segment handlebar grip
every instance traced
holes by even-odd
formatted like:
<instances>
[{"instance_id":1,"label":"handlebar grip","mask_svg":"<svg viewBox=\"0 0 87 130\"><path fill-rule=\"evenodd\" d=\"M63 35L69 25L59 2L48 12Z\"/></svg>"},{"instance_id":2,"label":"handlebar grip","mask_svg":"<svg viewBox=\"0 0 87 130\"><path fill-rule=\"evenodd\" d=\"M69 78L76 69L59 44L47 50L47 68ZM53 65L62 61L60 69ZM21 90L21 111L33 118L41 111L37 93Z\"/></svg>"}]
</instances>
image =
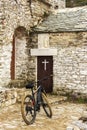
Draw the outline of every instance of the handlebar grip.
<instances>
[{"instance_id":1,"label":"handlebar grip","mask_svg":"<svg viewBox=\"0 0 87 130\"><path fill-rule=\"evenodd\" d=\"M39 81L39 82L49 79L51 77L53 77L53 75L49 75L51 76L47 76L43 78L40 80Z\"/></svg>"}]
</instances>

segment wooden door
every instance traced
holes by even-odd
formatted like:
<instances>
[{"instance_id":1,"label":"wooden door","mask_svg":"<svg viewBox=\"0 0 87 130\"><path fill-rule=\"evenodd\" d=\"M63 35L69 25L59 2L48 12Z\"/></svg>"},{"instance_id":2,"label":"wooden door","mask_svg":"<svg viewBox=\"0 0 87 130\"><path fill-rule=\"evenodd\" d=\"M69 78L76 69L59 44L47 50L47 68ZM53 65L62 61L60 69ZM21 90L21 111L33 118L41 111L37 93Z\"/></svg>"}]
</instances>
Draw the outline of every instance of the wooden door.
<instances>
[{"instance_id":1,"label":"wooden door","mask_svg":"<svg viewBox=\"0 0 87 130\"><path fill-rule=\"evenodd\" d=\"M11 79L14 80L15 78L15 37L13 36L12 49L11 64Z\"/></svg>"},{"instance_id":2,"label":"wooden door","mask_svg":"<svg viewBox=\"0 0 87 130\"><path fill-rule=\"evenodd\" d=\"M40 56L38 57L37 58L37 79L39 80L43 78L52 74L53 74L53 57L51 56ZM49 93L50 92L52 92L53 88L53 77L49 78L49 79L44 81L42 84L44 86L45 90L45 91Z\"/></svg>"}]
</instances>

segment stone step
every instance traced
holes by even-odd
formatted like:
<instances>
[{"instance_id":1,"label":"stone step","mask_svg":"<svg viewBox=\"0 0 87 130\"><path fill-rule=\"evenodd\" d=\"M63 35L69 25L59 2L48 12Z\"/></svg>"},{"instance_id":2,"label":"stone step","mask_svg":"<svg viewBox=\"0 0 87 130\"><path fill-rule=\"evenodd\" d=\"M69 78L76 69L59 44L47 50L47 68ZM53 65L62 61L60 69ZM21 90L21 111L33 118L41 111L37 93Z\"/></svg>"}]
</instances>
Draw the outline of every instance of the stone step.
<instances>
[{"instance_id":1,"label":"stone step","mask_svg":"<svg viewBox=\"0 0 87 130\"><path fill-rule=\"evenodd\" d=\"M20 96L24 94L24 89L13 88L11 89L7 88L3 88L1 89L0 90L0 108L2 108L13 104L17 103L17 102L19 99L20 98L22 97Z\"/></svg>"},{"instance_id":2,"label":"stone step","mask_svg":"<svg viewBox=\"0 0 87 130\"><path fill-rule=\"evenodd\" d=\"M11 80L7 87L10 88L22 88L23 87L24 89L26 82L25 84L25 80Z\"/></svg>"},{"instance_id":3,"label":"stone step","mask_svg":"<svg viewBox=\"0 0 87 130\"><path fill-rule=\"evenodd\" d=\"M23 95L28 93L29 94L32 92L29 90L24 89L26 88L0 88L0 108L1 108L17 103L21 103L21 100ZM67 98L62 96L55 96L50 94L49 96L47 93L47 98L50 104L52 105L53 103L53 105L58 104L65 101Z\"/></svg>"}]
</instances>

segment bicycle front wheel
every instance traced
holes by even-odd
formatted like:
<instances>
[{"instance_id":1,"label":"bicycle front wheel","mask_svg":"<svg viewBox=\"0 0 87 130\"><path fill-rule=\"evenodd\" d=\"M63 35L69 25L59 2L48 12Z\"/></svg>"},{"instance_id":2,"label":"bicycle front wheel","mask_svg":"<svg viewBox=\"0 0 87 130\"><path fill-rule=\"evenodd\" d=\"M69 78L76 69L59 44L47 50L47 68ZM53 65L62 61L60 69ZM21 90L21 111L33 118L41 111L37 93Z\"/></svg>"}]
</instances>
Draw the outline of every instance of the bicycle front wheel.
<instances>
[{"instance_id":1,"label":"bicycle front wheel","mask_svg":"<svg viewBox=\"0 0 87 130\"><path fill-rule=\"evenodd\" d=\"M43 92L42 95L42 106L47 116L47 117L51 118L52 116L52 112L51 107L49 103L45 94Z\"/></svg>"},{"instance_id":2,"label":"bicycle front wheel","mask_svg":"<svg viewBox=\"0 0 87 130\"><path fill-rule=\"evenodd\" d=\"M23 96L21 104L21 113L24 120L27 125L28 125L32 124L35 120L36 115L35 106L35 102L31 95L25 95L27 96Z\"/></svg>"}]
</instances>

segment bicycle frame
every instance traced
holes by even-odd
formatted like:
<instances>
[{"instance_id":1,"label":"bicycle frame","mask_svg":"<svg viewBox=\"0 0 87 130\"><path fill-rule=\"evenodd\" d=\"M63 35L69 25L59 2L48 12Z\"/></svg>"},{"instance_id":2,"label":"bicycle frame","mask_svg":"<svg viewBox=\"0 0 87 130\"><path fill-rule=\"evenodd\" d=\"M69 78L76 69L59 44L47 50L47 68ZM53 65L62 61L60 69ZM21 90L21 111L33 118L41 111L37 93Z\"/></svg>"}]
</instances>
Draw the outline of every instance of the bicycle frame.
<instances>
[{"instance_id":1,"label":"bicycle frame","mask_svg":"<svg viewBox=\"0 0 87 130\"><path fill-rule=\"evenodd\" d=\"M34 91L32 87L31 89L32 95L32 97L35 103L35 107L37 107L37 106L41 104L42 100L42 92L46 95L45 91L41 85L39 85L37 89ZM37 94L36 96L35 98L35 94ZM36 108L36 109L37 109L38 108Z\"/></svg>"},{"instance_id":2,"label":"bicycle frame","mask_svg":"<svg viewBox=\"0 0 87 130\"><path fill-rule=\"evenodd\" d=\"M40 103L41 101L41 97L42 91L46 96L46 94L45 90L41 84L42 84L42 81L44 81L48 79L54 75L49 75L51 76L47 76L43 78L42 79L37 81L38 82L34 82L30 84L28 84L30 85L25 88L30 88L32 93L32 97L33 97L35 102L36 102L37 105L39 101ZM34 84L37 84L37 89L35 91L33 90L34 86ZM35 95L37 92L37 97L35 99Z\"/></svg>"},{"instance_id":3,"label":"bicycle frame","mask_svg":"<svg viewBox=\"0 0 87 130\"><path fill-rule=\"evenodd\" d=\"M46 77L40 80L39 80L36 82L30 83L27 85L26 86L27 89L31 89L31 94L24 95L22 99L21 107L21 111L22 115L23 118L26 123L26 124L30 125L31 124L35 121L36 115L36 111L40 112L38 111L40 111L40 107L41 105L47 117L51 118L52 116L52 111L46 96L46 93L41 83L42 83L42 81L47 79L51 77L49 76L50 77ZM34 92L34 84L36 84L37 83L37 88Z\"/></svg>"}]
</instances>

